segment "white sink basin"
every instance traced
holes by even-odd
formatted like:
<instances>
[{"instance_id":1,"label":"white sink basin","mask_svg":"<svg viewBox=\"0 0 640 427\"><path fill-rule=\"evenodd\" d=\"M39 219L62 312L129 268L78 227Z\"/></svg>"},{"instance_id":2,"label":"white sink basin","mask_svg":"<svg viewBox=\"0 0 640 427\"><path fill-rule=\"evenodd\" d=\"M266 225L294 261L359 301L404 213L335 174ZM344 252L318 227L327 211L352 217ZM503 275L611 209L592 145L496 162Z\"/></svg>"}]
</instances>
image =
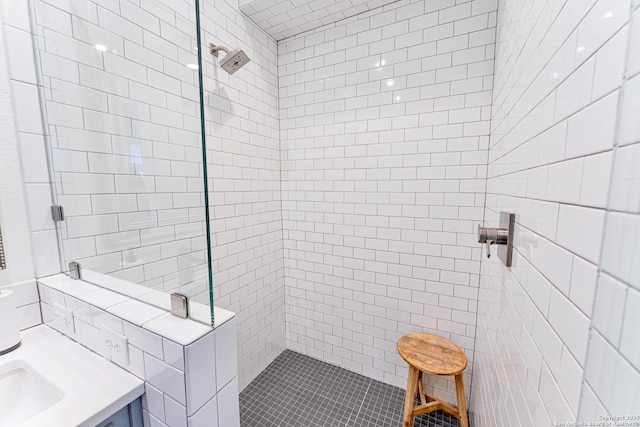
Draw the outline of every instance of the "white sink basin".
<instances>
[{"instance_id":1,"label":"white sink basin","mask_svg":"<svg viewBox=\"0 0 640 427\"><path fill-rule=\"evenodd\" d=\"M0 400L2 408L0 412L0 426L14 427L31 418L59 402L65 396L62 392L38 373L28 364L19 359L0 364Z\"/></svg>"},{"instance_id":2,"label":"white sink basin","mask_svg":"<svg viewBox=\"0 0 640 427\"><path fill-rule=\"evenodd\" d=\"M140 379L56 331L44 325L40 325L21 332L22 346L0 357L0 427L94 427L144 393L144 382Z\"/></svg>"}]
</instances>

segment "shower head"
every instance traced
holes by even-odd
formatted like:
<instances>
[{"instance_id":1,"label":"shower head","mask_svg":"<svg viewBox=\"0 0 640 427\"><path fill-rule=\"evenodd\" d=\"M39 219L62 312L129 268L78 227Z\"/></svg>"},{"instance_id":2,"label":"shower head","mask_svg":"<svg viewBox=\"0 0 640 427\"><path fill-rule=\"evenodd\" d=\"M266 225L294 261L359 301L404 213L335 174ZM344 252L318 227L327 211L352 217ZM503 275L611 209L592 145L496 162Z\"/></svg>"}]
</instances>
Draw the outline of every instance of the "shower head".
<instances>
[{"instance_id":1,"label":"shower head","mask_svg":"<svg viewBox=\"0 0 640 427\"><path fill-rule=\"evenodd\" d=\"M210 52L213 56L218 57L220 51L226 52L226 54L223 58L219 60L219 65L226 71L231 75L235 73L239 69L251 61L244 51L238 48L235 49L230 52L224 47L210 44Z\"/></svg>"},{"instance_id":2,"label":"shower head","mask_svg":"<svg viewBox=\"0 0 640 427\"><path fill-rule=\"evenodd\" d=\"M239 69L249 62L250 60L244 51L238 48L237 48L227 54L224 58L219 61L219 65L226 71L230 74L232 74Z\"/></svg>"}]
</instances>

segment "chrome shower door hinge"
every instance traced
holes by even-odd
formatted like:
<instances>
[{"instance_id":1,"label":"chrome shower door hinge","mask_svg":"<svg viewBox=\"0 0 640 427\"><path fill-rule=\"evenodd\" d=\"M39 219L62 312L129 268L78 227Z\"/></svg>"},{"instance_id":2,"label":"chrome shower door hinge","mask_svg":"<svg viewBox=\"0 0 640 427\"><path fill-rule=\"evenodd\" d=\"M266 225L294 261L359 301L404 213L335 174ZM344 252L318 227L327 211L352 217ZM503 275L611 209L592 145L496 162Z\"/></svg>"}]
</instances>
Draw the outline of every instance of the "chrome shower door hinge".
<instances>
[{"instance_id":1,"label":"chrome shower door hinge","mask_svg":"<svg viewBox=\"0 0 640 427\"><path fill-rule=\"evenodd\" d=\"M172 293L170 297L171 299L171 314L184 319L188 317L188 300L187 296L177 293Z\"/></svg>"},{"instance_id":2,"label":"chrome shower door hinge","mask_svg":"<svg viewBox=\"0 0 640 427\"><path fill-rule=\"evenodd\" d=\"M2 237L2 232L0 228L0 270L2 270L6 269L6 260L4 248L4 245Z\"/></svg>"},{"instance_id":3,"label":"chrome shower door hinge","mask_svg":"<svg viewBox=\"0 0 640 427\"><path fill-rule=\"evenodd\" d=\"M52 205L51 208L53 220L56 222L64 221L64 211L62 206L58 205Z\"/></svg>"},{"instance_id":4,"label":"chrome shower door hinge","mask_svg":"<svg viewBox=\"0 0 640 427\"><path fill-rule=\"evenodd\" d=\"M81 279L80 264L76 262L69 262L68 266L69 268L69 274L71 278L77 280Z\"/></svg>"}]
</instances>

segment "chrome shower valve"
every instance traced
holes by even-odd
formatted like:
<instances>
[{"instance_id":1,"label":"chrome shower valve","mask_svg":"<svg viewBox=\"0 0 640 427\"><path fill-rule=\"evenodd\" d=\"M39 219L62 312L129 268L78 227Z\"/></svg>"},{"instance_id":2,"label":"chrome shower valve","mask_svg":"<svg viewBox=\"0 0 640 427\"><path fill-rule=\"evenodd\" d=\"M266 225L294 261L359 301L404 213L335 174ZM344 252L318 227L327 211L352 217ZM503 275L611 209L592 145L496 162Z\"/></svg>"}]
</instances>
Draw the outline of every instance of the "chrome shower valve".
<instances>
[{"instance_id":1,"label":"chrome shower valve","mask_svg":"<svg viewBox=\"0 0 640 427\"><path fill-rule=\"evenodd\" d=\"M500 217L500 227L498 228L483 227L478 224L478 242L486 245L487 258L491 258L491 245L498 245L498 256L508 268L512 265L513 243L513 239L515 220L515 214L505 212L501 212Z\"/></svg>"}]
</instances>

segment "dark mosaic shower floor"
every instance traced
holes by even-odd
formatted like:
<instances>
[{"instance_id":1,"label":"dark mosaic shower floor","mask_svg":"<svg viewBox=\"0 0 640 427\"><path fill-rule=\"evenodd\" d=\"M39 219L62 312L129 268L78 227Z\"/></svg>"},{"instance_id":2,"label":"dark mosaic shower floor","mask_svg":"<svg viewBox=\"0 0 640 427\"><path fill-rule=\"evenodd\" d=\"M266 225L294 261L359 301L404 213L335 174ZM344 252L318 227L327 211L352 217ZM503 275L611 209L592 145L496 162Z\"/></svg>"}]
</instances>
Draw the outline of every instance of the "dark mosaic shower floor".
<instances>
[{"instance_id":1,"label":"dark mosaic shower floor","mask_svg":"<svg viewBox=\"0 0 640 427\"><path fill-rule=\"evenodd\" d=\"M291 351L287 349L279 356L240 394L240 414L242 427L366 427L372 426L383 427L401 427L404 393L402 389L385 384L346 370ZM438 411L415 418L412 427L458 427L458 420L442 411Z\"/></svg>"}]
</instances>

